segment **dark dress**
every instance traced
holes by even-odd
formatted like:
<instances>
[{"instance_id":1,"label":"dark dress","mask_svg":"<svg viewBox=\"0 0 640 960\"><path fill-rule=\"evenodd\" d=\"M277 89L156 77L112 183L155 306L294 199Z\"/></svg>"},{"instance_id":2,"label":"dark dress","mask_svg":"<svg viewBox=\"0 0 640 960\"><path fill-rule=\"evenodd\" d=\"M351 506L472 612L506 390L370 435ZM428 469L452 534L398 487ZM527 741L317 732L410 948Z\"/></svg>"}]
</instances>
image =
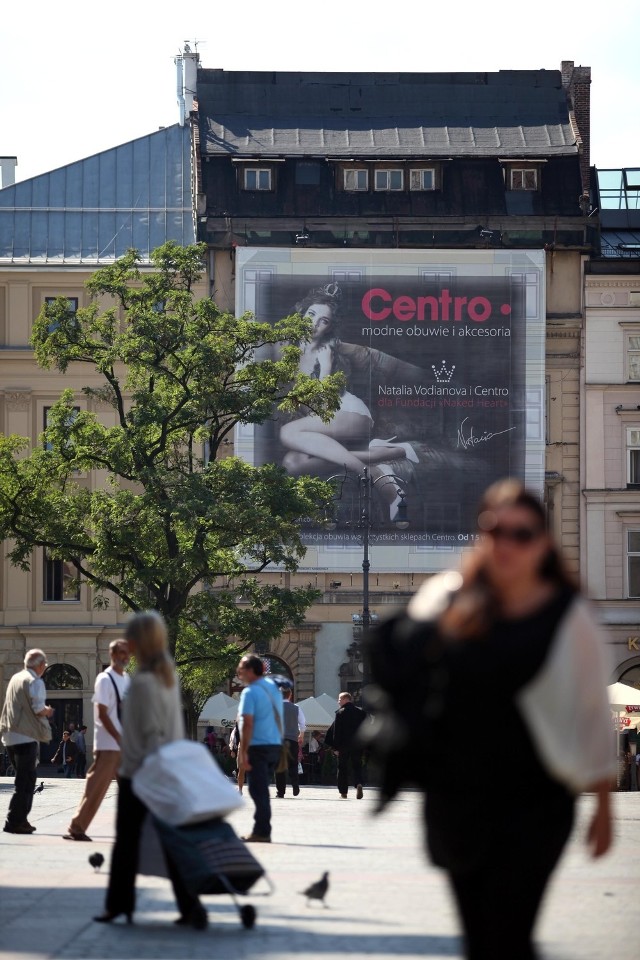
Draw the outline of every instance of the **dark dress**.
<instances>
[{"instance_id":1,"label":"dark dress","mask_svg":"<svg viewBox=\"0 0 640 960\"><path fill-rule=\"evenodd\" d=\"M573 822L574 796L544 769L514 699L519 691L537 675L549 653L557 627L573 596L567 589L534 614L521 619L496 621L489 635L483 639L446 644L442 653L447 676L442 709L433 726L434 748L426 793L425 812L429 852L434 862L448 871L467 936L467 956L472 960L528 960L536 955L529 940L544 888L570 834Z\"/></svg>"}]
</instances>

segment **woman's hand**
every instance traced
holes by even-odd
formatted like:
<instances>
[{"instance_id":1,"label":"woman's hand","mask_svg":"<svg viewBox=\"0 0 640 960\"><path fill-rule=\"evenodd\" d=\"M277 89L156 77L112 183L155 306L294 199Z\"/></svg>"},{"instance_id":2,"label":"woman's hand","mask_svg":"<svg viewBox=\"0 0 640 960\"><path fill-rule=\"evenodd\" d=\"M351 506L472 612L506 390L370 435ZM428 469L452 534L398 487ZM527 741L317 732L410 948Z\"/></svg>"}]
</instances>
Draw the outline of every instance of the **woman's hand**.
<instances>
[{"instance_id":1,"label":"woman's hand","mask_svg":"<svg viewBox=\"0 0 640 960\"><path fill-rule=\"evenodd\" d=\"M596 808L587 831L587 844L594 858L598 858L607 852L612 842L612 826L610 804L610 786L608 782L597 784L594 788L597 795Z\"/></svg>"}]
</instances>

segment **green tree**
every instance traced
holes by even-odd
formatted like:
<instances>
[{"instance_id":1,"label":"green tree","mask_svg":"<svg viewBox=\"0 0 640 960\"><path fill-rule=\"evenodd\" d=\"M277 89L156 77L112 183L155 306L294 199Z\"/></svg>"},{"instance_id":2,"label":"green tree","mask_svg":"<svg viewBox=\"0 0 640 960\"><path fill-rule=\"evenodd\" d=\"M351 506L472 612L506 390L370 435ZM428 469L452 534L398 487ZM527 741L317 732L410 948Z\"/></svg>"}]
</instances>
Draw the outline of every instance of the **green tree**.
<instances>
[{"instance_id":1,"label":"green tree","mask_svg":"<svg viewBox=\"0 0 640 960\"><path fill-rule=\"evenodd\" d=\"M168 623L172 651L179 665L192 726L204 702L233 667L239 651L258 637L270 641L288 625L299 623L316 594L312 589L287 589L262 583L259 575L274 563L294 572L305 551L299 535L299 518L319 516L331 493L326 485L311 477L292 478L274 464L255 467L227 453L236 424L263 424L277 409L289 413L306 406L327 420L337 408L342 380L340 374L320 382L298 372L299 344L310 337L310 325L297 314L271 325L221 312L210 298L198 299L194 288L203 272L204 245L182 248L169 242L152 253L154 269L142 269L135 250L94 274L87 283L91 304L71 315L64 297L44 306L34 325L32 342L38 364L65 373L74 366L92 373L84 395L114 409L116 425L104 426L95 411L77 411L72 391L66 389L51 409L48 424L33 450L26 438L11 436L0 439L0 536L9 540L10 562L28 571L34 546L45 547L50 557L72 562L79 582L89 583L97 605L107 605L116 597L129 611L153 607L162 613Z\"/></svg>"}]
</instances>

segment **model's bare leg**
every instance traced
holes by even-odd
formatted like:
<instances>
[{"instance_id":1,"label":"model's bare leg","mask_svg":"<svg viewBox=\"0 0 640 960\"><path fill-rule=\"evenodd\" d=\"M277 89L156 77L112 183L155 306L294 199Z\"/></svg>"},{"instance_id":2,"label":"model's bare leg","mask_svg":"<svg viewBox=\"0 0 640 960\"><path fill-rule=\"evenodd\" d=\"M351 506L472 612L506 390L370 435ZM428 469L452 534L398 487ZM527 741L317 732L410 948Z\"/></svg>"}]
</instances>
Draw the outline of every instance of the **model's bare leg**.
<instances>
[{"instance_id":1,"label":"model's bare leg","mask_svg":"<svg viewBox=\"0 0 640 960\"><path fill-rule=\"evenodd\" d=\"M293 451L289 451L283 458L282 465L290 476L306 475L315 476L322 474L326 470L327 462L318 457L314 457Z\"/></svg>"},{"instance_id":2,"label":"model's bare leg","mask_svg":"<svg viewBox=\"0 0 640 960\"><path fill-rule=\"evenodd\" d=\"M339 440L366 434L370 426L370 420L360 414L342 411L338 411L329 423L325 423L318 417L308 416L283 425L280 432L280 439L283 445L291 450L306 454L358 473L367 465L369 459L363 461L344 446Z\"/></svg>"},{"instance_id":3,"label":"model's bare leg","mask_svg":"<svg viewBox=\"0 0 640 960\"><path fill-rule=\"evenodd\" d=\"M375 488L379 495L389 506L389 513L391 522L395 519L399 506L402 501L401 493L404 494L404 490L395 478L389 464L378 464L371 467L371 475L375 483Z\"/></svg>"},{"instance_id":4,"label":"model's bare leg","mask_svg":"<svg viewBox=\"0 0 640 960\"><path fill-rule=\"evenodd\" d=\"M388 462L391 460L399 460L407 457L407 452L402 445L386 445L369 447L365 449L352 450L353 455L357 457L365 463L371 464Z\"/></svg>"},{"instance_id":5,"label":"model's bare leg","mask_svg":"<svg viewBox=\"0 0 640 960\"><path fill-rule=\"evenodd\" d=\"M293 476L302 475L320 475L326 466L326 461L317 456L312 456L294 451L290 451L283 457L282 464L288 473ZM380 463L391 460L398 460L406 458L406 452L403 447L380 446L359 448L350 452L364 465Z\"/></svg>"}]
</instances>

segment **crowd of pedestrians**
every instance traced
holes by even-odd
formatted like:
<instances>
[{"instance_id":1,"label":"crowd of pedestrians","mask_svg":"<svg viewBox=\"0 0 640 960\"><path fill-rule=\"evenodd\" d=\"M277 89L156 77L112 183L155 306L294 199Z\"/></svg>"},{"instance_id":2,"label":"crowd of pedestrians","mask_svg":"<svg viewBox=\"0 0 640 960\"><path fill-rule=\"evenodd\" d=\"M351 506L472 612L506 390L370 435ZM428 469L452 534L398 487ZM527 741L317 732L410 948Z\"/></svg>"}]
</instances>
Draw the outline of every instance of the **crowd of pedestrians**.
<instances>
[{"instance_id":1,"label":"crowd of pedestrians","mask_svg":"<svg viewBox=\"0 0 640 960\"><path fill-rule=\"evenodd\" d=\"M375 723L370 724L349 692L341 692L334 720L323 736L313 730L304 748L306 720L292 698L291 684L274 682L259 655L245 654L236 666L241 688L237 724L228 741L209 729L205 739L212 753L235 758L240 792L246 780L253 807L253 825L242 839L248 843L272 843L271 785L275 781L275 798L285 798L287 784L298 798L304 759L311 777L323 755L337 757L336 784L340 800L364 795L363 750L365 743L375 754L382 803L408 783L424 791L427 853L447 873L464 932L468 960L535 960L532 932L542 897L572 829L576 797L585 790L596 796L586 839L594 856L605 854L611 843L610 791L619 771L612 745L605 638L549 534L543 505L519 483L508 481L489 488L479 512L477 545L463 558L462 571L450 571L427 580L404 611L375 628L368 639L369 663L378 690ZM178 678L168 648L166 624L157 613L146 612L132 617L124 637L110 644L110 665L95 681L93 762L86 774L84 793L64 839L90 842L87 830L114 777L119 781L116 832L105 911L93 919L107 924L121 915L132 922L139 847L147 810L131 785L145 758L163 746L186 737ZM29 835L36 830L28 821L34 791L39 744L50 742L52 707L45 702L46 655L36 648L25 655L24 668L10 679L0 720L0 733L16 773L4 831ZM171 853L164 852L179 911L176 922L204 930L208 916ZM52 759L66 777L82 776L86 726L68 725ZM471 714L482 727L475 748L460 765L458 717ZM520 758L507 780L503 777L505 753ZM636 773L629 756L621 760L623 778ZM133 652L138 667L131 680L126 669ZM474 784L473 816L469 816L469 781Z\"/></svg>"}]
</instances>

